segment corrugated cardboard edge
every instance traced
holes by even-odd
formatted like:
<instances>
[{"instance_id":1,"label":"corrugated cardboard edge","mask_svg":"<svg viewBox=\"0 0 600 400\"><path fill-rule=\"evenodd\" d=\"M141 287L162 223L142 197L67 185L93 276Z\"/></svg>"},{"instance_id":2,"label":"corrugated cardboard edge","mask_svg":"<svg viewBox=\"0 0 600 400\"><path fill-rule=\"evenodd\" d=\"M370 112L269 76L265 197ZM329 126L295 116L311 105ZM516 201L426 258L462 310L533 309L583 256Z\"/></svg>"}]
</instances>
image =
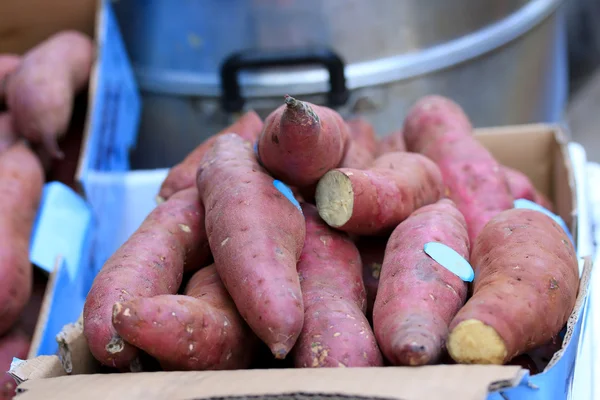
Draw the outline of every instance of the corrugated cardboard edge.
<instances>
[{"instance_id":1,"label":"corrugated cardboard edge","mask_svg":"<svg viewBox=\"0 0 600 400\"><path fill-rule=\"evenodd\" d=\"M490 366L441 365L424 367L350 368L249 370L229 371L175 372L76 375L26 381L19 387L19 399L82 399L91 400L111 398L125 398L149 400L156 399L297 399L368 398L414 400L445 400L449 399L482 400L486 398L490 388L516 386L523 377L526 371L517 366ZM464 384L467 377L469 384Z\"/></svg>"},{"instance_id":2,"label":"corrugated cardboard edge","mask_svg":"<svg viewBox=\"0 0 600 400\"><path fill-rule=\"evenodd\" d=\"M572 337L573 331L582 313L582 309L586 301L589 290L590 280L593 269L592 257L588 256L584 258L584 265L583 272L581 277L578 295L574 309L567 322L566 333L560 350L556 352L545 369L546 372L559 361L570 342Z\"/></svg>"},{"instance_id":3,"label":"corrugated cardboard edge","mask_svg":"<svg viewBox=\"0 0 600 400\"><path fill-rule=\"evenodd\" d=\"M98 370L99 366L90 352L87 343L83 334L83 315L82 313L76 323L66 325L60 333L56 337L59 349L59 357L64 370L68 374L89 374Z\"/></svg>"}]
</instances>

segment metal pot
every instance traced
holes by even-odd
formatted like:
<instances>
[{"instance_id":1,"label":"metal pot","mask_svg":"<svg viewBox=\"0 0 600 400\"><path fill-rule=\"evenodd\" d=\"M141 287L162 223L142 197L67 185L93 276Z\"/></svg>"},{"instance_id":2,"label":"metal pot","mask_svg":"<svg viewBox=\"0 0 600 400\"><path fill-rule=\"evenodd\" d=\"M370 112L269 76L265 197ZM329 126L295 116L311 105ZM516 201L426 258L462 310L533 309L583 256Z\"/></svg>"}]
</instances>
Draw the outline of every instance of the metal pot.
<instances>
[{"instance_id":1,"label":"metal pot","mask_svg":"<svg viewBox=\"0 0 600 400\"><path fill-rule=\"evenodd\" d=\"M116 2L114 6L143 96L143 107L139 143L132 159L137 168L166 167L178 162L202 140L227 126L240 111L252 108L264 116L281 104L284 93L309 101L334 107L344 116L359 114L368 118L381 136L401 127L407 108L421 96L434 93L445 95L462 104L476 126L485 126L555 121L560 118L566 97L567 82L565 30L560 0L402 0L130 0Z\"/></svg>"}]
</instances>

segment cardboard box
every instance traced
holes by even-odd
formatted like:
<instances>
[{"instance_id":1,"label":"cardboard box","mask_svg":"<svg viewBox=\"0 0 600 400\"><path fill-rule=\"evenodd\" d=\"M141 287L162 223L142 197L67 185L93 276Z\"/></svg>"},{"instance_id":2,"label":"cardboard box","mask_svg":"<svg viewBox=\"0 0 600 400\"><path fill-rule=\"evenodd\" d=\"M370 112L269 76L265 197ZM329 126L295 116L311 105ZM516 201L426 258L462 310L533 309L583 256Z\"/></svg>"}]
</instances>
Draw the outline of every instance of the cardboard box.
<instances>
[{"instance_id":1,"label":"cardboard box","mask_svg":"<svg viewBox=\"0 0 600 400\"><path fill-rule=\"evenodd\" d=\"M139 98L115 20L108 3L104 1L98 13L97 34L100 56L94 68L90 94L90 109L78 177L85 199L80 199L93 216L87 229L80 229L89 239L76 238L78 256L44 254L46 261L55 260L44 307L45 312L38 325L38 329L30 360L14 360L10 373L19 383L20 399L110 398L149 399L231 398L292 399L318 398L353 399L373 398L414 400L421 399L541 399L564 398L570 394L587 304L588 283L592 267L589 257L582 260L580 290L576 306L569 319L561 350L556 354L542 373L532 376L518 366L482 366L446 365L411 368L394 367L359 369L283 369L207 372L175 372L104 374L90 354L83 336L81 321L75 322L92 279L104 262L132 233L154 206L154 197L167 170L130 171L127 155L135 141L139 108ZM534 181L539 189L554 201L557 213L563 218L578 244L578 203L576 183L566 139L559 126L529 125L476 130L476 136L503 164L523 171ZM51 241L40 233L39 242ZM72 322L59 332L57 327ZM50 345L54 338L55 352Z\"/></svg>"}]
</instances>

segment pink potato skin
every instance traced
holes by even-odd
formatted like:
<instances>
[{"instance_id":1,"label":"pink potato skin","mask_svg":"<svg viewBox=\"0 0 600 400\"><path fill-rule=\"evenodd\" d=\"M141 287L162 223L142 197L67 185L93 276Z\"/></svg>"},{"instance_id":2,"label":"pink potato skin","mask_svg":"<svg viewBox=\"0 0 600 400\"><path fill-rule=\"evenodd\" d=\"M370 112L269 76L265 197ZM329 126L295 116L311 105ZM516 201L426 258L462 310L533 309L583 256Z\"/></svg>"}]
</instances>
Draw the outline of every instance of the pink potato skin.
<instances>
[{"instance_id":1,"label":"pink potato skin","mask_svg":"<svg viewBox=\"0 0 600 400\"><path fill-rule=\"evenodd\" d=\"M0 106L4 103L6 82L8 75L12 73L18 67L21 62L21 56L14 54L0 54Z\"/></svg>"},{"instance_id":2,"label":"pink potato skin","mask_svg":"<svg viewBox=\"0 0 600 400\"><path fill-rule=\"evenodd\" d=\"M575 305L579 284L579 272L576 252L570 240L562 228L549 217L540 212L526 209L511 209L498 214L487 224L472 246L471 263L475 271L472 296L452 321L449 329L453 329L462 321L475 319L494 329L503 341L507 350L504 363L521 354L551 341L562 329Z\"/></svg>"},{"instance_id":3,"label":"pink potato skin","mask_svg":"<svg viewBox=\"0 0 600 400\"><path fill-rule=\"evenodd\" d=\"M302 329L304 314L302 297L296 264L302 250L305 236L305 224L302 212L275 187L273 178L258 164L252 144L235 134L228 134L218 137L213 147L205 156L198 172L198 188L206 209L206 230L217 270L221 278L242 316L257 335L271 350L275 358L285 358L297 339Z\"/></svg>"},{"instance_id":4,"label":"pink potato skin","mask_svg":"<svg viewBox=\"0 0 600 400\"><path fill-rule=\"evenodd\" d=\"M15 381L7 372L10 368L14 356L15 358L26 359L30 348L30 337L22 331L16 329L8 332L0 338L0 400L11 400L15 395L15 390L17 385Z\"/></svg>"},{"instance_id":5,"label":"pink potato skin","mask_svg":"<svg viewBox=\"0 0 600 400\"><path fill-rule=\"evenodd\" d=\"M206 264L211 257L204 225L204 209L199 199L197 189L193 187L177 193L168 200L155 208L132 235L107 261L96 277L86 299L84 310L84 331L90 350L96 359L107 366L126 370L139 354L136 348L122 341L112 325L112 308L115 303L124 302L137 297L152 297L165 294L175 294L179 289L184 271L192 271Z\"/></svg>"},{"instance_id":6,"label":"pink potato skin","mask_svg":"<svg viewBox=\"0 0 600 400\"><path fill-rule=\"evenodd\" d=\"M393 152L402 152L406 151L406 147L402 130L398 130L380 139L377 143L377 149L375 154L378 157L386 153Z\"/></svg>"},{"instance_id":7,"label":"pink potato skin","mask_svg":"<svg viewBox=\"0 0 600 400\"><path fill-rule=\"evenodd\" d=\"M367 295L367 318L372 319L373 306L375 301L378 289L380 275L386 247L389 237L364 236L359 238L355 243L360 253L363 266L363 279Z\"/></svg>"},{"instance_id":8,"label":"pink potato skin","mask_svg":"<svg viewBox=\"0 0 600 400\"><path fill-rule=\"evenodd\" d=\"M188 283L183 295L161 295L150 298L138 297L113 306L113 326L122 338L157 359L165 370L210 370L243 369L249 367L258 344L257 338L243 320L217 274L215 267L212 265L197 271Z\"/></svg>"},{"instance_id":9,"label":"pink potato skin","mask_svg":"<svg viewBox=\"0 0 600 400\"><path fill-rule=\"evenodd\" d=\"M260 162L273 177L300 189L313 186L329 170L339 166L343 158L348 145L350 134L347 125L339 114L331 109L300 101L286 95L286 103L272 112L265 120L265 127L258 140L258 151Z\"/></svg>"},{"instance_id":10,"label":"pink potato skin","mask_svg":"<svg viewBox=\"0 0 600 400\"><path fill-rule=\"evenodd\" d=\"M190 187L195 186L197 170L204 156L210 149L218 136L228 133L235 133L247 140L254 142L257 140L264 126L263 122L256 112L252 111L248 111L230 126L209 138L196 147L182 162L171 168L166 178L162 184L158 195L162 200L166 200L175 193L179 191Z\"/></svg>"},{"instance_id":11,"label":"pink potato skin","mask_svg":"<svg viewBox=\"0 0 600 400\"><path fill-rule=\"evenodd\" d=\"M502 166L502 169L505 175L512 195L514 199L526 199L536 203L551 211L553 210L553 205L546 197L536 190L533 184L526 175L519 171L509 167Z\"/></svg>"},{"instance_id":12,"label":"pink potato skin","mask_svg":"<svg viewBox=\"0 0 600 400\"><path fill-rule=\"evenodd\" d=\"M457 312L464 303L467 295L467 284L460 278L436 262L423 251L424 245L429 242L443 243L456 251L468 261L469 244L465 220L451 200L444 199L434 204L423 207L416 211L396 228L388 241L381 271L378 291L374 306L373 317L375 335L385 357L394 365L406 365L410 366L432 364L440 360L448 332L448 326Z\"/></svg>"},{"instance_id":13,"label":"pink potato skin","mask_svg":"<svg viewBox=\"0 0 600 400\"><path fill-rule=\"evenodd\" d=\"M306 240L298 265L305 308L304 327L294 349L294 362L296 367L354 367L383 366L383 360L365 313L366 305L366 295L362 277L362 267L360 255L355 245L347 235L329 228L320 218L315 207L305 203L302 207L306 220Z\"/></svg>"},{"instance_id":14,"label":"pink potato skin","mask_svg":"<svg viewBox=\"0 0 600 400\"><path fill-rule=\"evenodd\" d=\"M74 96L88 84L95 52L94 44L90 38L84 34L76 31L64 31L56 34L39 44L24 55L21 63L15 71L9 75L6 84L6 103L13 117L16 130L32 143L43 145L50 155L56 158L63 157L56 140L66 133L73 109Z\"/></svg>"},{"instance_id":15,"label":"pink potato skin","mask_svg":"<svg viewBox=\"0 0 600 400\"><path fill-rule=\"evenodd\" d=\"M377 150L377 142L374 130L371 124L362 118L354 118L346 122L349 130L350 136L344 156L339 166L349 168L366 169L371 165L375 158L375 154Z\"/></svg>"},{"instance_id":16,"label":"pink potato skin","mask_svg":"<svg viewBox=\"0 0 600 400\"><path fill-rule=\"evenodd\" d=\"M425 205L434 203L442 197L444 188L441 174L437 166L430 160L419 154L403 152L386 153L376 159L369 170L359 170L344 168L336 170L347 176L351 182L354 195L354 201L351 218L343 225L335 228L348 233L360 235L378 235L391 232L398 224L409 216L412 212ZM317 204L320 209L320 203L317 198Z\"/></svg>"},{"instance_id":17,"label":"pink potato skin","mask_svg":"<svg viewBox=\"0 0 600 400\"><path fill-rule=\"evenodd\" d=\"M15 144L0 154L0 211L0 247L0 279L2 290L0 290L0 335L8 331L14 324L29 301L32 292L33 278L33 271L29 258L30 237L41 199L44 181L44 175L42 167L36 156L22 141Z\"/></svg>"},{"instance_id":18,"label":"pink potato skin","mask_svg":"<svg viewBox=\"0 0 600 400\"><path fill-rule=\"evenodd\" d=\"M427 96L416 103L408 113L403 129L407 150L423 154L435 162L441 171L446 187L446 196L453 200L466 219L469 232L469 237L472 243L488 221L500 212L513 207L513 198L510 192L506 178L499 164L484 146L479 143L472 135L472 127L467 117L459 106L450 100L439 96Z\"/></svg>"}]
</instances>

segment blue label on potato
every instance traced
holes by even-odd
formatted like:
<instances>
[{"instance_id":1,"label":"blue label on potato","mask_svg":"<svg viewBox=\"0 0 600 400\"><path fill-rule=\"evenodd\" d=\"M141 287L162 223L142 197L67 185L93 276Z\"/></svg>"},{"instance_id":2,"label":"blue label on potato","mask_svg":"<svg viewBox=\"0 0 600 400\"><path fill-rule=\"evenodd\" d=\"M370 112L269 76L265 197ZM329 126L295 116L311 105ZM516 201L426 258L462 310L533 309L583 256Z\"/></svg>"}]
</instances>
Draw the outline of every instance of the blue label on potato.
<instances>
[{"instance_id":1,"label":"blue label on potato","mask_svg":"<svg viewBox=\"0 0 600 400\"><path fill-rule=\"evenodd\" d=\"M553 213L544 207L536 203L526 199L515 199L514 202L514 208L529 209L541 212L545 214L554 220L558 224L562 227L573 244L574 244L574 240L566 224L563 219L559 216Z\"/></svg>"},{"instance_id":2,"label":"blue label on potato","mask_svg":"<svg viewBox=\"0 0 600 400\"><path fill-rule=\"evenodd\" d=\"M282 182L278 180L274 180L273 183L274 187L281 193L297 208L302 212L302 211L301 207L299 203L296 199L293 193L289 187Z\"/></svg>"},{"instance_id":3,"label":"blue label on potato","mask_svg":"<svg viewBox=\"0 0 600 400\"><path fill-rule=\"evenodd\" d=\"M441 243L435 242L429 242L424 245L424 252L442 266L466 282L472 282L474 278L474 271L469 262L465 259L453 249Z\"/></svg>"}]
</instances>

